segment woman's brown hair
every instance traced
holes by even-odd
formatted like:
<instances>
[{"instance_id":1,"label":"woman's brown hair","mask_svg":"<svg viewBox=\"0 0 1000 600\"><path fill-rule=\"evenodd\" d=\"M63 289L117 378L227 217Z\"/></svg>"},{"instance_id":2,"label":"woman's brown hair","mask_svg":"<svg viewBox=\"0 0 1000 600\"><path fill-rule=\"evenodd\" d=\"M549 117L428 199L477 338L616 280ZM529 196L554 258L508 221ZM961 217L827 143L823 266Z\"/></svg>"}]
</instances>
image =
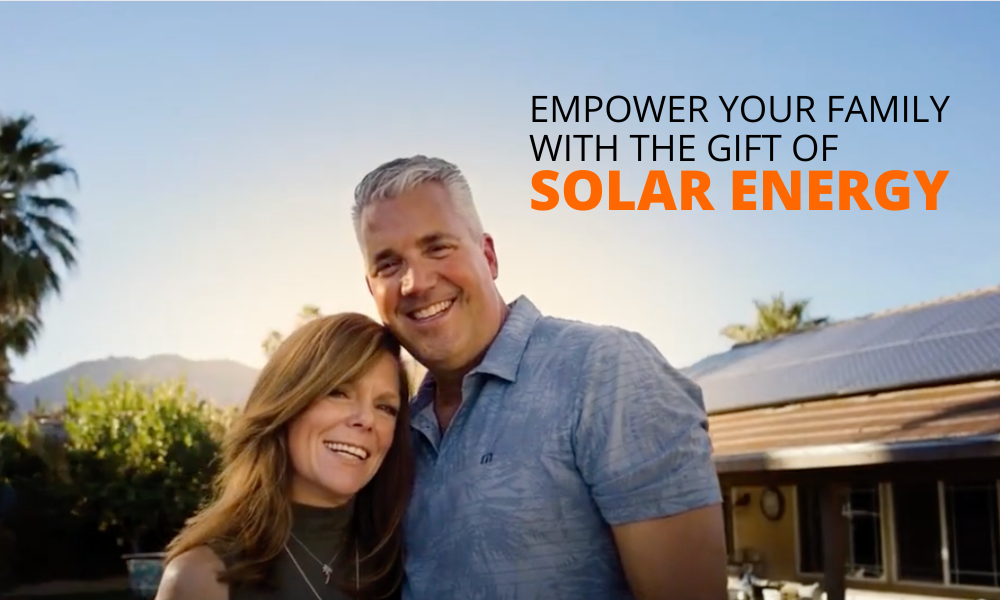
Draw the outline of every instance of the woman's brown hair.
<instances>
[{"instance_id":1,"label":"woman's brown hair","mask_svg":"<svg viewBox=\"0 0 1000 600\"><path fill-rule=\"evenodd\" d=\"M356 550L360 559L361 582L354 582L354 568L347 569L339 584L347 596L355 596L356 585L362 598L384 598L397 592L402 579L402 522L412 484L414 471L409 432L409 380L401 362L399 342L381 325L366 316L354 312L317 318L296 329L277 349L262 370L243 411L228 430L222 452L222 469L215 481L215 499L192 518L167 548L167 563L187 551L206 544L227 561L227 570L219 580L236 585L256 584L267 581L270 566L289 538L292 522L291 502L288 494L291 471L286 432L287 424L319 398L365 374L386 352L398 361L400 406L391 447L375 476L355 497L353 520L344 553L353 565Z\"/></svg>"}]
</instances>

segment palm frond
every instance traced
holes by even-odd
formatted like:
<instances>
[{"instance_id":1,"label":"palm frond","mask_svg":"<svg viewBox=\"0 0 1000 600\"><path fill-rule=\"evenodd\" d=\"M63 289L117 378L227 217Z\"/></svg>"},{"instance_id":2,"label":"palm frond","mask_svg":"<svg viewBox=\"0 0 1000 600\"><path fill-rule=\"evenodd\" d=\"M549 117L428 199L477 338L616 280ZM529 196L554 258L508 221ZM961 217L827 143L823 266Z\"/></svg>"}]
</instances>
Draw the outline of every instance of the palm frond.
<instances>
[{"instance_id":1,"label":"palm frond","mask_svg":"<svg viewBox=\"0 0 1000 600\"><path fill-rule=\"evenodd\" d=\"M24 355L30 350L40 334L42 323L39 309L48 296L62 293L62 281L59 267L69 271L77 265L78 239L65 223L72 223L76 216L75 208L67 199L44 192L66 178L79 186L77 172L57 155L64 149L55 140L35 134L35 117L27 114L11 117L0 114L0 366L7 365L0 373L0 396L6 396L5 388L10 379L9 354Z\"/></svg>"},{"instance_id":2,"label":"palm frond","mask_svg":"<svg viewBox=\"0 0 1000 600\"><path fill-rule=\"evenodd\" d=\"M807 314L810 300L802 299L787 301L783 293L774 294L768 301L753 300L756 311L756 320L754 324L735 324L724 327L720 333L737 343L747 343L770 339L790 333L812 329L823 326L829 322L829 317L809 318Z\"/></svg>"},{"instance_id":3,"label":"palm frond","mask_svg":"<svg viewBox=\"0 0 1000 600\"><path fill-rule=\"evenodd\" d=\"M0 117L0 303L5 298L23 300L30 297L37 304L47 293L61 293L61 277L56 268L56 260L67 271L77 266L78 239L63 222L75 220L76 211L67 199L37 193L41 189L69 176L78 184L76 171L56 156L63 147L50 138L37 136L34 131L35 118L30 114L13 117Z\"/></svg>"}]
</instances>

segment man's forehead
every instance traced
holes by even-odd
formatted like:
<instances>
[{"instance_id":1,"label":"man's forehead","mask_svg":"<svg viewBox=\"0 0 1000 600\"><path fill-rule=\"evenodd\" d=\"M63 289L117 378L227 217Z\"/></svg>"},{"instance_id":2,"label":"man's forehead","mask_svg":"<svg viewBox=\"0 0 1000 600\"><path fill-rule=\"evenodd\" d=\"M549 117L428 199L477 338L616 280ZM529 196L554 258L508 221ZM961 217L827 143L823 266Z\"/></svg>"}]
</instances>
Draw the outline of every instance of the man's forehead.
<instances>
[{"instance_id":1,"label":"man's forehead","mask_svg":"<svg viewBox=\"0 0 1000 600\"><path fill-rule=\"evenodd\" d=\"M370 261L375 261L404 251L408 248L426 246L437 240L444 239L451 235L447 230L436 227L434 223L409 220L394 224L387 224L383 221L373 222L362 229L363 248L366 258Z\"/></svg>"},{"instance_id":2,"label":"man's forehead","mask_svg":"<svg viewBox=\"0 0 1000 600\"><path fill-rule=\"evenodd\" d=\"M456 233L462 224L461 218L449 203L438 198L414 197L400 197L381 200L372 204L362 212L361 229L366 239L388 241L389 239L415 241L423 237L437 233Z\"/></svg>"},{"instance_id":3,"label":"man's forehead","mask_svg":"<svg viewBox=\"0 0 1000 600\"><path fill-rule=\"evenodd\" d=\"M404 240L413 240L427 234L428 228L433 228L433 223L438 220L431 211L423 210L413 210L419 207L409 206L395 199L381 201L367 208L362 214L361 229L366 241L370 242L388 243L392 242L397 243Z\"/></svg>"}]
</instances>

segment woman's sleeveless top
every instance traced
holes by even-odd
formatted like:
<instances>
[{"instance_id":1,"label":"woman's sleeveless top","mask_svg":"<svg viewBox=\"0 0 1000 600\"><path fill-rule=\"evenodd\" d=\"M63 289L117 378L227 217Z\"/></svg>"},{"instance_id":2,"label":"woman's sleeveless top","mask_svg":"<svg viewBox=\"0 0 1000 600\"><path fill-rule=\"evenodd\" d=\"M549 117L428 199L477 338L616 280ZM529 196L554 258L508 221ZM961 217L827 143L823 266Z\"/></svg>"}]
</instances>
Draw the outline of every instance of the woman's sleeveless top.
<instances>
[{"instance_id":1,"label":"woman's sleeveless top","mask_svg":"<svg viewBox=\"0 0 1000 600\"><path fill-rule=\"evenodd\" d=\"M230 587L229 600L349 600L353 596L344 595L335 584L337 577L331 576L328 584L324 566L328 564L338 576L345 569L355 569L355 557L339 556L353 513L353 501L343 506L331 509L294 504L292 534L285 549L275 561L271 580L275 585L264 587ZM353 572L348 576L353 579Z\"/></svg>"}]
</instances>

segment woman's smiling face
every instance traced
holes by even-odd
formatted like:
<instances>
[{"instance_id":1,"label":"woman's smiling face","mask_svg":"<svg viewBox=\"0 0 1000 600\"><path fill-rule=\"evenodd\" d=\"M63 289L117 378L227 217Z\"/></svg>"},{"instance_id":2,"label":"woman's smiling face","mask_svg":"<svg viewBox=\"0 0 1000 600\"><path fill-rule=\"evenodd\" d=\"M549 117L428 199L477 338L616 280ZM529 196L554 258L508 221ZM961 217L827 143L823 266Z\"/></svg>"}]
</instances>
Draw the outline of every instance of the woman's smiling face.
<instances>
[{"instance_id":1,"label":"woman's smiling face","mask_svg":"<svg viewBox=\"0 0 1000 600\"><path fill-rule=\"evenodd\" d=\"M385 354L364 375L318 399L288 424L289 455L292 469L291 498L298 503L319 506L336 506L348 501L369 483L381 465L392 444L401 402L399 384L399 365L391 355Z\"/></svg>"}]
</instances>

